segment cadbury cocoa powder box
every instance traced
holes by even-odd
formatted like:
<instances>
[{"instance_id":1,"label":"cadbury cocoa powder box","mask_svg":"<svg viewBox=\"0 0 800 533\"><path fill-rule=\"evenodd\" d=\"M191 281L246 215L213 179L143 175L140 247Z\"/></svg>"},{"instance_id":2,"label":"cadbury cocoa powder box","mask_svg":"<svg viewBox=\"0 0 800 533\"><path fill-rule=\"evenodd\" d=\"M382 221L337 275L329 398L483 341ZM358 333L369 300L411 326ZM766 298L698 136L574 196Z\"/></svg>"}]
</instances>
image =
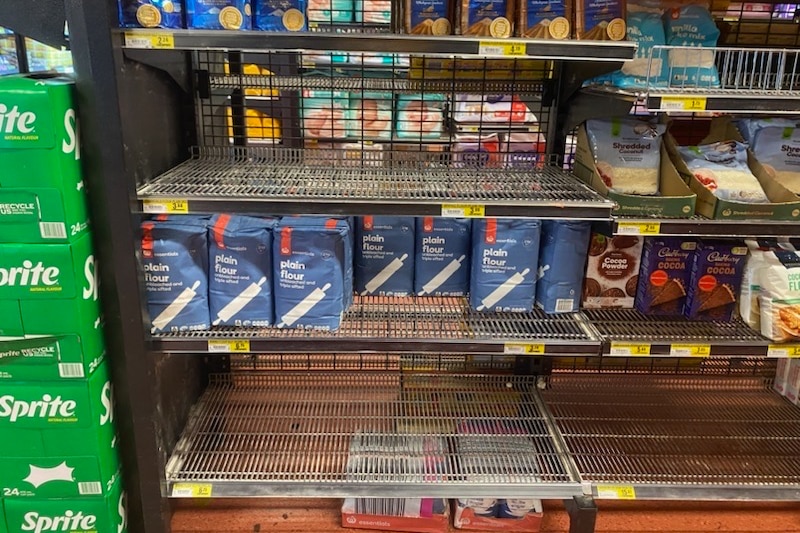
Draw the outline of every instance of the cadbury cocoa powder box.
<instances>
[{"instance_id":1,"label":"cadbury cocoa powder box","mask_svg":"<svg viewBox=\"0 0 800 533\"><path fill-rule=\"evenodd\" d=\"M641 313L656 315L681 315L684 307L694 254L697 247L697 241L674 237L654 237L645 239L639 275L635 306Z\"/></svg>"},{"instance_id":2,"label":"cadbury cocoa powder box","mask_svg":"<svg viewBox=\"0 0 800 533\"><path fill-rule=\"evenodd\" d=\"M592 233L588 255L586 276L584 285L582 306L587 309L608 308L633 308L638 282L639 265L643 244L643 237L624 235L610 237L600 233Z\"/></svg>"},{"instance_id":3,"label":"cadbury cocoa powder box","mask_svg":"<svg viewBox=\"0 0 800 533\"><path fill-rule=\"evenodd\" d=\"M736 307L738 291L744 271L745 261L748 250L740 241L722 241L700 240L693 258L684 312L685 317L696 320L730 321Z\"/></svg>"}]
</instances>

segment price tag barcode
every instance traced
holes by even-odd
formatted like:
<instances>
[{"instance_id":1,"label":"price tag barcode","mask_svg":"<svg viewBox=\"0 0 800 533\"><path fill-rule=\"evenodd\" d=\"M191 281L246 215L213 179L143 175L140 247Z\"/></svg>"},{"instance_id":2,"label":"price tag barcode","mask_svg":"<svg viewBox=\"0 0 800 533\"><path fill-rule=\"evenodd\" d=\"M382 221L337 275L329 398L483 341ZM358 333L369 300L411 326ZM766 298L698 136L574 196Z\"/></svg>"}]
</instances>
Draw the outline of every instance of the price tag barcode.
<instances>
[{"instance_id":1,"label":"price tag barcode","mask_svg":"<svg viewBox=\"0 0 800 533\"><path fill-rule=\"evenodd\" d=\"M636 500L635 490L633 486L605 485L599 485L597 488L597 498L600 499Z\"/></svg>"},{"instance_id":2,"label":"price tag barcode","mask_svg":"<svg viewBox=\"0 0 800 533\"><path fill-rule=\"evenodd\" d=\"M250 340L208 340L208 353L246 353L250 352Z\"/></svg>"},{"instance_id":3,"label":"price tag barcode","mask_svg":"<svg viewBox=\"0 0 800 533\"><path fill-rule=\"evenodd\" d=\"M173 486L172 493L172 497L197 498L209 498L212 496L213 488L212 484L188 483L177 483Z\"/></svg>"},{"instance_id":4,"label":"price tag barcode","mask_svg":"<svg viewBox=\"0 0 800 533\"><path fill-rule=\"evenodd\" d=\"M609 355L614 356L650 356L650 344L636 343L629 343L611 342Z\"/></svg>"},{"instance_id":5,"label":"price tag barcode","mask_svg":"<svg viewBox=\"0 0 800 533\"><path fill-rule=\"evenodd\" d=\"M543 355L545 352L545 345L543 344L508 343L504 344L504 353L507 354L530 355Z\"/></svg>"},{"instance_id":6,"label":"price tag barcode","mask_svg":"<svg viewBox=\"0 0 800 533\"><path fill-rule=\"evenodd\" d=\"M690 97L682 96L680 97L666 96L661 97L661 109L667 111L683 111L694 112L705 111L707 106L707 101L706 97Z\"/></svg>"},{"instance_id":7,"label":"price tag barcode","mask_svg":"<svg viewBox=\"0 0 800 533\"><path fill-rule=\"evenodd\" d=\"M796 358L800 357L800 345L788 345L772 344L768 346L767 357L783 357Z\"/></svg>"},{"instance_id":8,"label":"price tag barcode","mask_svg":"<svg viewBox=\"0 0 800 533\"><path fill-rule=\"evenodd\" d=\"M143 210L145 213L162 214L187 214L189 211L189 205L187 200L181 199L157 200L145 199L143 202Z\"/></svg>"},{"instance_id":9,"label":"price tag barcode","mask_svg":"<svg viewBox=\"0 0 800 533\"><path fill-rule=\"evenodd\" d=\"M524 56L526 53L526 43L511 43L499 41L481 41L479 44L479 55L520 56Z\"/></svg>"},{"instance_id":10,"label":"price tag barcode","mask_svg":"<svg viewBox=\"0 0 800 533\"><path fill-rule=\"evenodd\" d=\"M623 221L617 223L617 234L626 235L658 235L660 232L660 222L649 222L645 223L637 222L621 222Z\"/></svg>"},{"instance_id":11,"label":"price tag barcode","mask_svg":"<svg viewBox=\"0 0 800 533\"><path fill-rule=\"evenodd\" d=\"M126 32L124 36L125 40L125 46L130 48L153 49L175 49L174 34L165 32L154 33Z\"/></svg>"},{"instance_id":12,"label":"price tag barcode","mask_svg":"<svg viewBox=\"0 0 800 533\"><path fill-rule=\"evenodd\" d=\"M485 206L478 204L442 204L441 216L446 217L457 217L480 218L485 216Z\"/></svg>"},{"instance_id":13,"label":"price tag barcode","mask_svg":"<svg viewBox=\"0 0 800 533\"><path fill-rule=\"evenodd\" d=\"M670 355L680 357L710 357L711 351L711 346L706 344L672 344L670 348Z\"/></svg>"}]
</instances>

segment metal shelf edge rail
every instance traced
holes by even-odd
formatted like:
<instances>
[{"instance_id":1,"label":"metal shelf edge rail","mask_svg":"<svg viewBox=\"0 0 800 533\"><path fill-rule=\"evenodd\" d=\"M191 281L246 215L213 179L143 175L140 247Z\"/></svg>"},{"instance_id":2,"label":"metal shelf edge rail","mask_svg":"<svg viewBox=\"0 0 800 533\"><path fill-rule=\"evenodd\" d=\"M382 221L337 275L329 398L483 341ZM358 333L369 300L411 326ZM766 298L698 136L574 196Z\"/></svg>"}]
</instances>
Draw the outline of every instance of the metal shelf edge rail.
<instances>
[{"instance_id":1,"label":"metal shelf edge rail","mask_svg":"<svg viewBox=\"0 0 800 533\"><path fill-rule=\"evenodd\" d=\"M800 232L800 224L795 221L757 220L720 220L708 219L699 215L690 218L680 219L664 219L627 216L613 216L613 230L615 234L633 234L647 236L669 235L688 236L708 236L732 238L761 237L773 237L792 236Z\"/></svg>"},{"instance_id":2,"label":"metal shelf edge rail","mask_svg":"<svg viewBox=\"0 0 800 533\"><path fill-rule=\"evenodd\" d=\"M209 388L198 403L168 465L166 473L169 497L197 497L199 491L210 497L318 496L323 497L480 497L486 494L509 497L568 498L582 494L582 487L556 445L537 394L535 377L511 376L452 376L396 373L298 374L283 372L279 374L213 375Z\"/></svg>"},{"instance_id":3,"label":"metal shelf edge rail","mask_svg":"<svg viewBox=\"0 0 800 533\"><path fill-rule=\"evenodd\" d=\"M633 59L638 44L632 42L596 41L509 39L482 39L459 36L445 36L439 37L396 34L314 33L243 31L176 30L125 29L117 31L125 48L141 49L220 50L262 51L299 50L373 52L377 50L389 50L400 53L410 53L463 56L536 58L565 60L622 61Z\"/></svg>"},{"instance_id":4,"label":"metal shelf edge rail","mask_svg":"<svg viewBox=\"0 0 800 533\"><path fill-rule=\"evenodd\" d=\"M753 357L778 356L782 345L774 344L753 330L737 316L729 322L694 321L679 317L645 315L635 310L583 310L585 315L603 341L602 356L614 356L731 357Z\"/></svg>"},{"instance_id":5,"label":"metal shelf edge rail","mask_svg":"<svg viewBox=\"0 0 800 533\"><path fill-rule=\"evenodd\" d=\"M150 343L153 351L175 353L314 353L374 351L474 354L540 355L571 355L594 356L600 352L600 341L585 325L579 314L547 315L538 310L528 313L483 313L471 310L464 298L412 297L401 298L356 296L352 307L348 310L338 331L331 332L296 329L258 328L220 328L204 331L153 334Z\"/></svg>"},{"instance_id":6,"label":"metal shelf edge rail","mask_svg":"<svg viewBox=\"0 0 800 533\"><path fill-rule=\"evenodd\" d=\"M281 214L329 214L370 215L379 209L381 213L423 216L477 216L464 211L465 205L478 209L478 216L558 218L593 220L608 220L613 202L602 197L564 170L551 166L531 170L456 168L441 163L419 160L429 154L387 151L377 152L382 159L371 159L361 154L356 159L345 149L308 150L279 147L200 147L193 150L191 158L139 188L137 195L143 212L233 212Z\"/></svg>"}]
</instances>

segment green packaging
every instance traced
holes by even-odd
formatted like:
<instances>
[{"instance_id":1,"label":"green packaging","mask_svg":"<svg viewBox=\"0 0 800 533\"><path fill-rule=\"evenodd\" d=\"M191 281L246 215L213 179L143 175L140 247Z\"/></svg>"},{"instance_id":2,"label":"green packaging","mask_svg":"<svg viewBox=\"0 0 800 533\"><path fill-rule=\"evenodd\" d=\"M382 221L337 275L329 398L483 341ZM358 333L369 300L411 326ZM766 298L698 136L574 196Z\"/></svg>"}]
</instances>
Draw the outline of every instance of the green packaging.
<instances>
[{"instance_id":1,"label":"green packaging","mask_svg":"<svg viewBox=\"0 0 800 533\"><path fill-rule=\"evenodd\" d=\"M73 100L73 82L66 78L43 75L20 75L0 78L0 167L3 171L0 175L0 242L37 243L71 242L88 233L89 225L87 204L81 170L78 123Z\"/></svg>"},{"instance_id":2,"label":"green packaging","mask_svg":"<svg viewBox=\"0 0 800 533\"><path fill-rule=\"evenodd\" d=\"M11 381L3 382L0 393L0 457L11 454L8 450L18 449L20 444L12 441L10 434L18 430L67 430L98 427L113 422L113 406L112 387L106 364L99 367L89 379L85 380L41 382L23 382Z\"/></svg>"},{"instance_id":3,"label":"green packaging","mask_svg":"<svg viewBox=\"0 0 800 533\"><path fill-rule=\"evenodd\" d=\"M71 244L42 245L0 244L0 354L0 379L39 379L80 378L88 376L102 361L105 351L100 307L98 300L98 282L90 234ZM39 367L37 372L31 367Z\"/></svg>"},{"instance_id":4,"label":"green packaging","mask_svg":"<svg viewBox=\"0 0 800 533\"><path fill-rule=\"evenodd\" d=\"M7 498L55 498L104 495L109 494L120 474L120 466L115 431L112 422L93 429L96 435L78 434L70 430L54 430L42 440L41 447L16 450L17 456L4 454L0 459L0 492ZM17 433L12 431L11 438Z\"/></svg>"},{"instance_id":5,"label":"green packaging","mask_svg":"<svg viewBox=\"0 0 800 533\"><path fill-rule=\"evenodd\" d=\"M72 533L127 533L127 504L126 495L123 490L122 481L118 480L106 497L92 497L53 499L8 499L4 503L8 531L42 533L49 532Z\"/></svg>"}]
</instances>

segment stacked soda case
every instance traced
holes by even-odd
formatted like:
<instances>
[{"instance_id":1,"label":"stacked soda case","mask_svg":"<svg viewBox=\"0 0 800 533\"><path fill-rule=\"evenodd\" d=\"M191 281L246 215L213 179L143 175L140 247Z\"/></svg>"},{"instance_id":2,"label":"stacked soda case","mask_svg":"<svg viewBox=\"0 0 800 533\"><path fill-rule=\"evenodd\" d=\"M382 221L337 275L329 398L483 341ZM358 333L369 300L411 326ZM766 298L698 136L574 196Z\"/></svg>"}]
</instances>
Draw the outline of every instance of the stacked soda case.
<instances>
[{"instance_id":1,"label":"stacked soda case","mask_svg":"<svg viewBox=\"0 0 800 533\"><path fill-rule=\"evenodd\" d=\"M62 78L14 76L0 79L0 165L4 170L0 178L0 492L0 531L34 531L69 530L126 531L124 492L122 488L113 410L113 390L108 371L98 295L98 285L81 164L72 82Z\"/></svg>"}]
</instances>

